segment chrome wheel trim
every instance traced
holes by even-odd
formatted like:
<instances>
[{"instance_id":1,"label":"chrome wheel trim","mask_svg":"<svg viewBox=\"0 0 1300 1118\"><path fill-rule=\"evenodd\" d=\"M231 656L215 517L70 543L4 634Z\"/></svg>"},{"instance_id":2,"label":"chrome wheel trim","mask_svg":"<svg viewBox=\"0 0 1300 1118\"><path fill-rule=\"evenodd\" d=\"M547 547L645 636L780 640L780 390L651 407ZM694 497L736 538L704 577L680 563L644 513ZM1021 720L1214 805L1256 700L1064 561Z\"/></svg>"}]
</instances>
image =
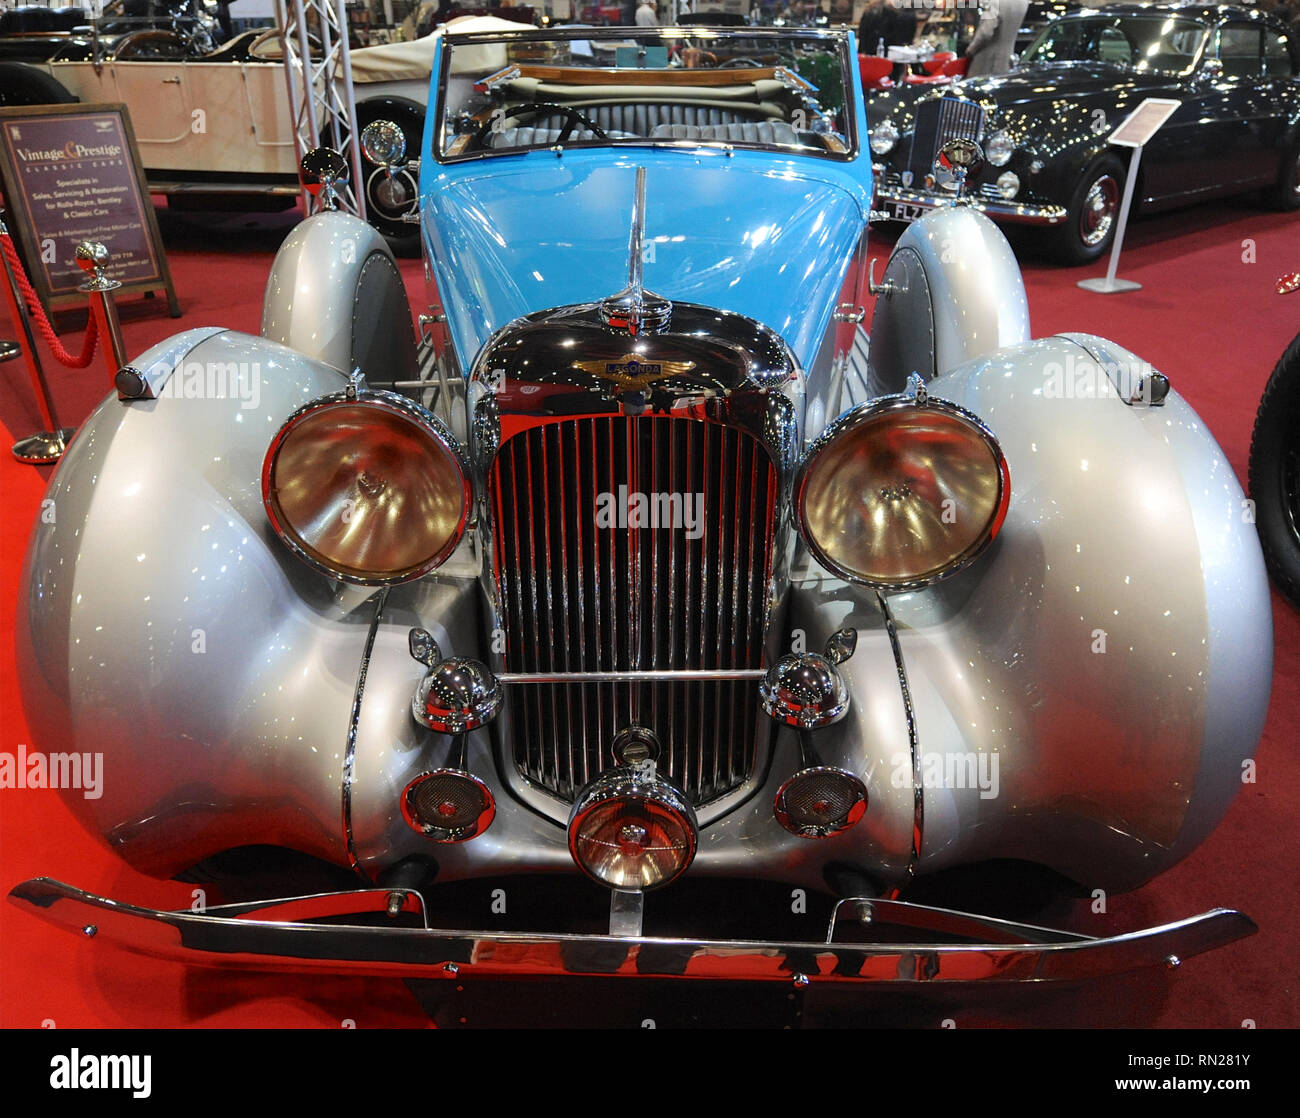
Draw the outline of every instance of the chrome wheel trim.
<instances>
[{"instance_id":1,"label":"chrome wheel trim","mask_svg":"<svg viewBox=\"0 0 1300 1118\"><path fill-rule=\"evenodd\" d=\"M1081 242L1088 247L1095 247L1105 242L1114 224L1119 202L1119 186L1114 176L1107 173L1102 175L1093 182L1084 198L1079 217L1079 234Z\"/></svg>"}]
</instances>

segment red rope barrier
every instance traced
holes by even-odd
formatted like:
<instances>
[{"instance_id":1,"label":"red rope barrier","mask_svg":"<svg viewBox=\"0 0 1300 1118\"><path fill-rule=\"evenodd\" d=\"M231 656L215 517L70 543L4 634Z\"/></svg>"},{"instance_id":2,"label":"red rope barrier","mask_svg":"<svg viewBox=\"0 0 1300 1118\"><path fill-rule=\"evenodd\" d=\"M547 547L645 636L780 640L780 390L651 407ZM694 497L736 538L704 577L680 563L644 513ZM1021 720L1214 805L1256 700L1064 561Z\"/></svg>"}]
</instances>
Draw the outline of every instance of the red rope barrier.
<instances>
[{"instance_id":1,"label":"red rope barrier","mask_svg":"<svg viewBox=\"0 0 1300 1118\"><path fill-rule=\"evenodd\" d=\"M97 341L97 321L92 313L89 318L81 354L73 355L64 348L45 314L38 296L28 279L11 237L8 233L0 235L0 247L3 251L37 328L59 362L71 368L80 369L88 367L93 359Z\"/></svg>"}]
</instances>

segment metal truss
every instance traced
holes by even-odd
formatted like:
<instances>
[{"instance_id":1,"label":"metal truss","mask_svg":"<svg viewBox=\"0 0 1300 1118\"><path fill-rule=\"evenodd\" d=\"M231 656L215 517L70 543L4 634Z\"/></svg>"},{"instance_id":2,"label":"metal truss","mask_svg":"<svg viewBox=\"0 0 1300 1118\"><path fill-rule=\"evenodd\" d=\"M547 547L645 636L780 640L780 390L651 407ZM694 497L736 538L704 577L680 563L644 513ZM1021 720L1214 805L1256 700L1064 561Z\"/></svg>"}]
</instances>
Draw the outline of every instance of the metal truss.
<instances>
[{"instance_id":1,"label":"metal truss","mask_svg":"<svg viewBox=\"0 0 1300 1118\"><path fill-rule=\"evenodd\" d=\"M351 181L338 187L337 208L366 219L364 193L359 187L362 173L357 131L354 125L356 114L344 0L276 0L277 21L283 33L284 62L298 161L311 149L325 144L343 154L351 169ZM302 194L308 216L326 207L323 196L310 194L304 187Z\"/></svg>"}]
</instances>

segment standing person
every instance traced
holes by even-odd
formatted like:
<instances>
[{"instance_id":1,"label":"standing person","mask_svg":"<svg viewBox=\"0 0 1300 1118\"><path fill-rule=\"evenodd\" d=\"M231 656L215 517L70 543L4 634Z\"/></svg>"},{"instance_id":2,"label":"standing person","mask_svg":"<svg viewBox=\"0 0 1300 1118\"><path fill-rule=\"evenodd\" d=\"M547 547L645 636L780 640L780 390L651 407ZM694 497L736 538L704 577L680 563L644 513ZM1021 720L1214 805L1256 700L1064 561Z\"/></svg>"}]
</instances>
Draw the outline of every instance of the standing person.
<instances>
[{"instance_id":1,"label":"standing person","mask_svg":"<svg viewBox=\"0 0 1300 1118\"><path fill-rule=\"evenodd\" d=\"M917 14L913 8L901 8L896 0L871 0L861 18L858 31L858 48L861 53L884 55L890 46L906 46L911 44L915 38L917 26Z\"/></svg>"},{"instance_id":2,"label":"standing person","mask_svg":"<svg viewBox=\"0 0 1300 1118\"><path fill-rule=\"evenodd\" d=\"M1027 12L1028 0L982 0L980 7L980 20L974 36L965 53L970 60L968 76L999 74L1010 71L1016 36Z\"/></svg>"},{"instance_id":3,"label":"standing person","mask_svg":"<svg viewBox=\"0 0 1300 1118\"><path fill-rule=\"evenodd\" d=\"M656 7L652 0L642 0L635 13L635 22L638 27L658 27Z\"/></svg>"}]
</instances>

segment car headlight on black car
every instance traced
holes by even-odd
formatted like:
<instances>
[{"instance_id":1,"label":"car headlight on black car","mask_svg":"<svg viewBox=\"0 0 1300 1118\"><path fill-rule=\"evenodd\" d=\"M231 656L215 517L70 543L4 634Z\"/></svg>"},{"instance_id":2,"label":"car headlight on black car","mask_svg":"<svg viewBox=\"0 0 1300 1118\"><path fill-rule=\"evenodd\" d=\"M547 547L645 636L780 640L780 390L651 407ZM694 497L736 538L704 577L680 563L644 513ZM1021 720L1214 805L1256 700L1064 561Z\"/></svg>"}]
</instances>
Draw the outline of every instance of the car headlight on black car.
<instances>
[{"instance_id":1,"label":"car headlight on black car","mask_svg":"<svg viewBox=\"0 0 1300 1118\"><path fill-rule=\"evenodd\" d=\"M896 145L900 136L898 128L889 120L885 120L875 126L870 132L869 143L873 153L881 155L888 154Z\"/></svg>"},{"instance_id":2,"label":"car headlight on black car","mask_svg":"<svg viewBox=\"0 0 1300 1118\"><path fill-rule=\"evenodd\" d=\"M472 506L472 489L462 450L442 422L421 406L392 392L351 389L315 400L294 412L276 434L263 461L262 498L271 524L284 543L309 565L341 581L371 585L396 584L420 577L445 562L460 541Z\"/></svg>"},{"instance_id":3,"label":"car headlight on black car","mask_svg":"<svg viewBox=\"0 0 1300 1118\"><path fill-rule=\"evenodd\" d=\"M837 420L806 454L794 481L794 506L800 534L823 566L847 579L884 590L911 590L952 574L974 560L1002 528L1010 498L1009 469L995 437L979 419L959 406L927 396L922 389L914 395L888 396L861 406Z\"/></svg>"},{"instance_id":4,"label":"car headlight on black car","mask_svg":"<svg viewBox=\"0 0 1300 1118\"><path fill-rule=\"evenodd\" d=\"M1010 135L1004 131L999 131L991 135L984 144L984 153L987 160L993 166L1004 166L1011 158L1015 151L1016 146Z\"/></svg>"}]
</instances>

